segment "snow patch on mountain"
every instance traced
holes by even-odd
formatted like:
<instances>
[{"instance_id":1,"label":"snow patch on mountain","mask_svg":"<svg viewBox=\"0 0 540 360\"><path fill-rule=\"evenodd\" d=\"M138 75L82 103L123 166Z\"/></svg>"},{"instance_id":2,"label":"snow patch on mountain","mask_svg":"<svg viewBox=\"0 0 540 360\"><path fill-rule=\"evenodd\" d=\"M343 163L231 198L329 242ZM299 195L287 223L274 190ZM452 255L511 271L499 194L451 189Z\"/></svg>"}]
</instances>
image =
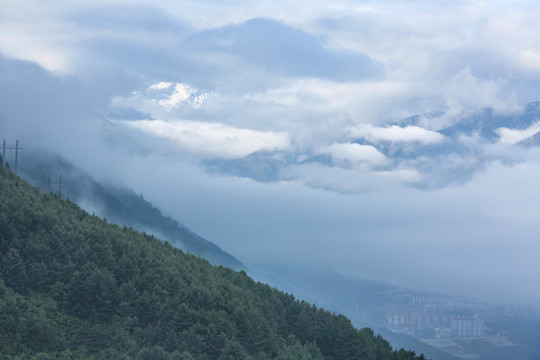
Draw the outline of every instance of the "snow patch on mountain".
<instances>
[{"instance_id":1,"label":"snow patch on mountain","mask_svg":"<svg viewBox=\"0 0 540 360\"><path fill-rule=\"evenodd\" d=\"M208 94L200 91L187 84L182 83L160 82L150 86L148 89L151 100L159 104L169 110L177 108L184 104L188 104L195 108L199 108L207 98Z\"/></svg>"}]
</instances>

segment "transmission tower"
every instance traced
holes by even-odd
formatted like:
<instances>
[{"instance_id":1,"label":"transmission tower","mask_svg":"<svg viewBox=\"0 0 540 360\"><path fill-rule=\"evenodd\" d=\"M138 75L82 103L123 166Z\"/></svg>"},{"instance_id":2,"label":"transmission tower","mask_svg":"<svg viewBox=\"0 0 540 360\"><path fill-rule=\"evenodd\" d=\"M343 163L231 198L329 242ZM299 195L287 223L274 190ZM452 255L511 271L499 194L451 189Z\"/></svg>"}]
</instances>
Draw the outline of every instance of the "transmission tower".
<instances>
[{"instance_id":1,"label":"transmission tower","mask_svg":"<svg viewBox=\"0 0 540 360\"><path fill-rule=\"evenodd\" d=\"M59 175L59 180L57 181L53 181L51 180L51 176L52 175L48 174L47 181L47 191L50 191L51 184L58 184L58 195L62 196L62 185L63 181L62 179L62 175Z\"/></svg>"},{"instance_id":2,"label":"transmission tower","mask_svg":"<svg viewBox=\"0 0 540 360\"><path fill-rule=\"evenodd\" d=\"M15 164L14 169L15 173L17 173L18 167L18 162L19 150L22 152L23 148L19 146L19 142L17 139L15 146L11 146L11 147L6 146L6 141L4 138L3 142L3 146L2 159L4 163L7 163L5 156L6 150L15 150Z\"/></svg>"}]
</instances>

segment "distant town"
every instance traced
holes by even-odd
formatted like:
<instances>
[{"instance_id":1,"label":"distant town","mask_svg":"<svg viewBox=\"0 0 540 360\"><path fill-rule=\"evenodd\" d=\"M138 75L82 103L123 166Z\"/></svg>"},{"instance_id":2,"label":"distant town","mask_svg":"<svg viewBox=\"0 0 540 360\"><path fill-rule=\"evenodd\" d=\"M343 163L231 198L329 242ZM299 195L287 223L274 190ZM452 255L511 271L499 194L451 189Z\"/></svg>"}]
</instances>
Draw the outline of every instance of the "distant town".
<instances>
[{"instance_id":1,"label":"distant town","mask_svg":"<svg viewBox=\"0 0 540 360\"><path fill-rule=\"evenodd\" d=\"M386 327L392 331L404 333L422 339L453 338L480 338L486 335L485 320L525 317L531 316L532 310L520 308L508 305L492 304L486 304L458 299L442 295L414 295L403 290L401 296L402 304L381 306L379 309L386 318Z\"/></svg>"},{"instance_id":2,"label":"distant town","mask_svg":"<svg viewBox=\"0 0 540 360\"><path fill-rule=\"evenodd\" d=\"M489 327L489 323L499 320L531 318L535 316L533 310L509 305L497 304L489 304L438 294L429 294L401 289L392 289L392 297L395 301L379 306L378 310L383 314L386 320L385 326L391 331L406 334L417 338L430 345L464 358L468 358L462 351L461 343L469 341L482 340L498 347L514 346L503 331L498 331Z\"/></svg>"}]
</instances>

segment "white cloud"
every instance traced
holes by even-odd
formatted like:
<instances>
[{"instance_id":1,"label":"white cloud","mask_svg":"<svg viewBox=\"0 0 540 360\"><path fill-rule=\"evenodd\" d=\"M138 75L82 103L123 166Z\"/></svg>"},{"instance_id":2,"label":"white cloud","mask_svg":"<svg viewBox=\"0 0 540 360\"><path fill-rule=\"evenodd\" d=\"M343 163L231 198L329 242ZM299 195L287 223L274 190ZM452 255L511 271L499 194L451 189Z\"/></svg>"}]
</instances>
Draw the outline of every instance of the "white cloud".
<instances>
[{"instance_id":1,"label":"white cloud","mask_svg":"<svg viewBox=\"0 0 540 360\"><path fill-rule=\"evenodd\" d=\"M187 121L140 120L142 121L125 121L119 122L126 127L139 130L147 134L171 140L177 147L190 152L197 156L213 158L239 158L256 151L283 149L290 146L289 135L282 133L277 133L269 131L265 132L246 129L240 129L220 123L215 123Z\"/></svg>"},{"instance_id":2,"label":"white cloud","mask_svg":"<svg viewBox=\"0 0 540 360\"><path fill-rule=\"evenodd\" d=\"M403 184L419 180L418 176L414 174L414 170L408 172L407 170L379 171L364 168L360 172L358 168L344 167L331 167L316 163L306 163L301 165L286 168L283 172L283 177L289 181L307 189L321 189L344 194L355 195L369 193L374 193L391 188L401 188Z\"/></svg>"},{"instance_id":3,"label":"white cloud","mask_svg":"<svg viewBox=\"0 0 540 360\"><path fill-rule=\"evenodd\" d=\"M411 183L417 182L421 180L422 176L418 170L411 168L397 168L397 169L386 171L378 171L377 174L378 175L385 177L392 180L401 181Z\"/></svg>"},{"instance_id":4,"label":"white cloud","mask_svg":"<svg viewBox=\"0 0 540 360\"><path fill-rule=\"evenodd\" d=\"M262 105L275 104L283 108L283 117L287 118L288 122L297 124L300 120L304 121L306 126L299 135L304 137L306 132L313 132L320 129L317 125L321 125L322 135L339 132L340 137L346 135L345 129L355 124L362 123L385 123L398 120L411 115L417 114L420 112L411 112L410 106L416 102L411 93L417 93L417 89L412 92L411 85L406 82L385 79L378 81L369 80L356 82L346 82L342 83L322 79L311 78L307 79L286 79L280 85L255 93L249 97L250 102L256 101ZM335 121L343 117L347 117L347 122ZM396 103L403 104L403 107L397 106ZM389 102L396 106L389 107ZM305 114L310 114L307 118Z\"/></svg>"},{"instance_id":5,"label":"white cloud","mask_svg":"<svg viewBox=\"0 0 540 360\"><path fill-rule=\"evenodd\" d=\"M530 137L534 135L540 131L540 121L533 123L530 127L520 130L505 128L499 128L494 131L500 136L499 143L504 144L509 144L509 145L517 143Z\"/></svg>"},{"instance_id":6,"label":"white cloud","mask_svg":"<svg viewBox=\"0 0 540 360\"><path fill-rule=\"evenodd\" d=\"M522 109L517 103L513 94L505 95L503 91L507 85L503 79L484 79L474 75L470 67L466 67L447 80L447 83L442 85L442 96L444 97L448 110L449 115L458 116L466 116L475 111L485 108L492 108L495 112L504 113L516 112Z\"/></svg>"},{"instance_id":7,"label":"white cloud","mask_svg":"<svg viewBox=\"0 0 540 360\"><path fill-rule=\"evenodd\" d=\"M170 82L162 82L164 81L157 83L150 86L149 89L152 90L161 90L168 89L174 83Z\"/></svg>"},{"instance_id":8,"label":"white cloud","mask_svg":"<svg viewBox=\"0 0 540 360\"><path fill-rule=\"evenodd\" d=\"M375 147L368 145L362 145L354 143L335 143L329 146L321 147L319 150L320 153L329 153L334 163L341 166L350 167L355 167L363 165L381 165L387 162L386 156L380 152Z\"/></svg>"},{"instance_id":9,"label":"white cloud","mask_svg":"<svg viewBox=\"0 0 540 360\"><path fill-rule=\"evenodd\" d=\"M536 71L540 71L540 49L536 49L538 50L525 50L521 52L518 56L520 63L526 68Z\"/></svg>"},{"instance_id":10,"label":"white cloud","mask_svg":"<svg viewBox=\"0 0 540 360\"><path fill-rule=\"evenodd\" d=\"M73 53L69 47L61 46L36 34L9 34L2 31L2 27L0 24L0 52L12 57L26 60L37 63L46 69L57 74L64 74L73 70L73 63L74 57Z\"/></svg>"},{"instance_id":11,"label":"white cloud","mask_svg":"<svg viewBox=\"0 0 540 360\"><path fill-rule=\"evenodd\" d=\"M394 125L387 127L377 127L367 124L363 124L352 128L350 128L350 134L355 137L360 137L365 138L371 141L375 141L406 142L418 142L426 144L438 143L444 141L444 136L437 132L414 126L401 127L396 125Z\"/></svg>"}]
</instances>

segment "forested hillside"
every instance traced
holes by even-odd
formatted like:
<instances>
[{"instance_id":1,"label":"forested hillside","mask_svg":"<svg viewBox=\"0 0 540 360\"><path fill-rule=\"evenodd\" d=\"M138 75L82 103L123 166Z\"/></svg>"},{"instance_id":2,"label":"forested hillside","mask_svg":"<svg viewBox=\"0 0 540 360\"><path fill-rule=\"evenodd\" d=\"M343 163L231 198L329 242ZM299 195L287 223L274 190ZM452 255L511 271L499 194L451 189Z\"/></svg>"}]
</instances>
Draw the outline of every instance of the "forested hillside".
<instances>
[{"instance_id":1,"label":"forested hillside","mask_svg":"<svg viewBox=\"0 0 540 360\"><path fill-rule=\"evenodd\" d=\"M30 149L25 156L25 161L19 165L19 175L30 183L46 190L50 188L58 189L58 178L53 177L54 187L47 183L47 174L59 174L63 175L62 196L71 200L99 216L104 217L109 221L121 225L126 225L135 229L156 235L160 238L168 241L187 252L203 257L213 264L226 266L238 270L245 270L245 266L232 256L211 242L199 236L169 217L165 216L149 202L126 187L107 183L101 183L59 155L40 149Z\"/></svg>"},{"instance_id":2,"label":"forested hillside","mask_svg":"<svg viewBox=\"0 0 540 360\"><path fill-rule=\"evenodd\" d=\"M347 318L329 313L250 279L245 273L211 265L204 260L184 253L169 244L126 227L121 228L95 216L91 216L74 204L51 193L44 193L21 180L8 170L0 168L0 358L9 359L311 359L424 359L409 351L391 349L388 342L368 329L356 330Z\"/></svg>"}]
</instances>

